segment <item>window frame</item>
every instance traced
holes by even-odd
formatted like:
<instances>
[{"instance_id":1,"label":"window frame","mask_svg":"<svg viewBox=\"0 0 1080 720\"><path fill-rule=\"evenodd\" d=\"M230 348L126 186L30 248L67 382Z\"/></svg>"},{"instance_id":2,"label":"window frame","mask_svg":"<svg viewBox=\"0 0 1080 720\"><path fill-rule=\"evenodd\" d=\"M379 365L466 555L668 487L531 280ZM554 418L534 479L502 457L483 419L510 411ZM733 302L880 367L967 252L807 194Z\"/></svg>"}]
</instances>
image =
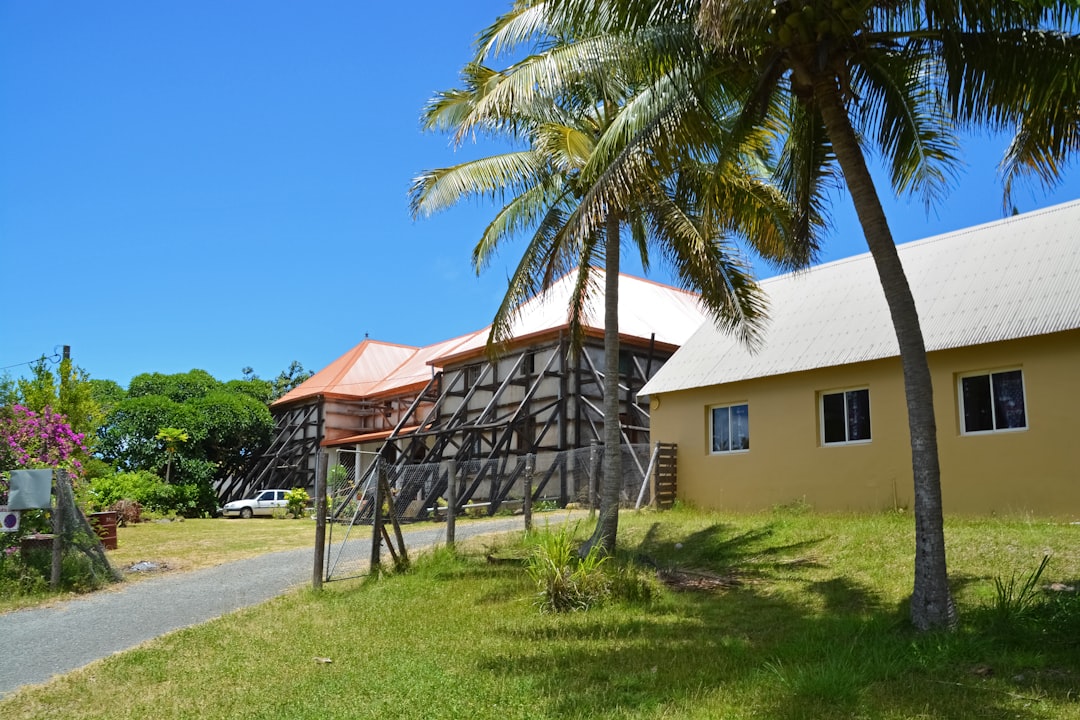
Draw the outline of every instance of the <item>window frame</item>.
<instances>
[{"instance_id":1,"label":"window frame","mask_svg":"<svg viewBox=\"0 0 1080 720\"><path fill-rule=\"evenodd\" d=\"M749 405L748 401L742 401L708 406L708 435L707 439L709 450L709 455L729 455L746 453L750 452ZM715 449L715 413L719 410L728 410L728 443L732 446L732 429L734 425L731 421L733 408L746 408L746 433L747 447L723 449Z\"/></svg>"},{"instance_id":2,"label":"window frame","mask_svg":"<svg viewBox=\"0 0 1080 720\"><path fill-rule=\"evenodd\" d=\"M872 443L874 434L873 430L872 405L870 398L870 389L868 385L862 385L838 389L834 389L818 392L818 399L819 443L821 447L833 447L857 445L864 445ZM850 440L849 407L849 394L865 391L867 407L866 413L869 436L865 438ZM826 397L838 395L843 397L844 440L827 441L826 429L825 402Z\"/></svg>"},{"instance_id":3,"label":"window frame","mask_svg":"<svg viewBox=\"0 0 1080 720\"><path fill-rule=\"evenodd\" d=\"M957 373L956 378L957 405L960 434L964 436L980 436L994 434L1020 432L1027 431L1030 427L1030 421L1027 398L1027 385L1022 366L1010 366L1008 367ZM1015 427L997 427L997 408L994 399L994 376L1014 372L1019 372L1021 397L1023 405L1024 425ZM989 381L990 392L991 428L983 430L967 430L963 383L966 378L988 377Z\"/></svg>"}]
</instances>

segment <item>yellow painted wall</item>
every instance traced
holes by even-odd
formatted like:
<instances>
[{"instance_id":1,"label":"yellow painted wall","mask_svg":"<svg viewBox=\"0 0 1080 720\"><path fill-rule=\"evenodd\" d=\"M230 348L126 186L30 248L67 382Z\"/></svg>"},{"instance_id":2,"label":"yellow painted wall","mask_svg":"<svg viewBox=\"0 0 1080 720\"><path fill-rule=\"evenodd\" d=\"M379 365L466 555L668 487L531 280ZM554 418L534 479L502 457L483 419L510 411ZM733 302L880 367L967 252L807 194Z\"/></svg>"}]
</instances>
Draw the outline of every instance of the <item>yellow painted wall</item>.
<instances>
[{"instance_id":1,"label":"yellow painted wall","mask_svg":"<svg viewBox=\"0 0 1080 720\"><path fill-rule=\"evenodd\" d=\"M652 396L652 441L678 443L678 498L698 506L729 509L761 509L800 501L820 510L876 510L912 506L912 479L909 437L899 358L895 358ZM1080 330L1033 338L932 353L929 358L934 385L944 507L946 513L973 514L993 513L1080 517ZM974 371L1015 369L1023 369L1028 429L979 435L961 435L957 376ZM819 392L869 387L872 441L864 444L822 446L819 425ZM746 402L749 406L750 450L744 453L710 454L710 407Z\"/></svg>"}]
</instances>

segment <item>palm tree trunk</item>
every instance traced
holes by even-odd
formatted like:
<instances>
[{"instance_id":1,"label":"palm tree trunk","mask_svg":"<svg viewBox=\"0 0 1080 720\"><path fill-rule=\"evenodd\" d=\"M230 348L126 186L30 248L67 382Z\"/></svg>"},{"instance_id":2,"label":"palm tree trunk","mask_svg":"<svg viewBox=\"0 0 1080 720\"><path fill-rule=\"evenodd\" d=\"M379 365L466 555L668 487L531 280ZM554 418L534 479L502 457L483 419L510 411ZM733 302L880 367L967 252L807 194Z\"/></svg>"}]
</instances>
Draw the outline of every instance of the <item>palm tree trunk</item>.
<instances>
[{"instance_id":1,"label":"palm tree trunk","mask_svg":"<svg viewBox=\"0 0 1080 720\"><path fill-rule=\"evenodd\" d=\"M604 441L603 470L598 521L593 535L583 549L586 553L589 548L598 545L605 554L612 554L615 548L618 526L618 518L622 479L619 373L619 357L620 351L618 317L618 294L620 253L619 220L617 215L611 214L606 221L604 348L605 352L603 391L604 423Z\"/></svg>"},{"instance_id":2,"label":"palm tree trunk","mask_svg":"<svg viewBox=\"0 0 1080 720\"><path fill-rule=\"evenodd\" d=\"M916 306L872 178L834 78L830 76L815 81L814 95L841 168L880 278L898 342L902 364L909 423L914 481L914 513L916 529L915 575L910 612L913 625L920 630L947 628L955 623L955 609L948 584L943 526L940 474L931 378Z\"/></svg>"}]
</instances>

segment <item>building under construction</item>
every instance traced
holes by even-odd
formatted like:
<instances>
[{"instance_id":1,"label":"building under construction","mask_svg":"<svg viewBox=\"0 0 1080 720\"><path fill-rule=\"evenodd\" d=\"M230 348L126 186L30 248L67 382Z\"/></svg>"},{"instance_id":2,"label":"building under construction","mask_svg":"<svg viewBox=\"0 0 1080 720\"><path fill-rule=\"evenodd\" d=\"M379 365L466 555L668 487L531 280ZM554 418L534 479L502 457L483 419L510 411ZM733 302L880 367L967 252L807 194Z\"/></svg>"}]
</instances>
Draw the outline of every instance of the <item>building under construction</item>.
<instances>
[{"instance_id":1,"label":"building under construction","mask_svg":"<svg viewBox=\"0 0 1080 720\"><path fill-rule=\"evenodd\" d=\"M587 448L602 441L605 422L603 388L603 298L592 301L586 316L584 342L579 352L571 352L566 315L574 276L567 276L519 308L510 335L497 360L491 360L485 350L490 328L422 348L365 340L271 406L275 422L275 440L245 476L220 489L223 500L232 500L264 487L312 487L321 462L345 468L352 479L360 478L378 457L395 468L418 466L436 468L453 459L459 467L482 467L457 495L462 504L481 498L496 508L503 469L520 466L514 460L525 455ZM622 274L619 289L620 357L620 422L625 445L648 445L649 409L638 404L637 391L705 320L695 294ZM410 517L425 517L445 489L446 479L435 474L418 478L412 487L397 486ZM564 479L539 486L536 492L565 504L574 495Z\"/></svg>"}]
</instances>

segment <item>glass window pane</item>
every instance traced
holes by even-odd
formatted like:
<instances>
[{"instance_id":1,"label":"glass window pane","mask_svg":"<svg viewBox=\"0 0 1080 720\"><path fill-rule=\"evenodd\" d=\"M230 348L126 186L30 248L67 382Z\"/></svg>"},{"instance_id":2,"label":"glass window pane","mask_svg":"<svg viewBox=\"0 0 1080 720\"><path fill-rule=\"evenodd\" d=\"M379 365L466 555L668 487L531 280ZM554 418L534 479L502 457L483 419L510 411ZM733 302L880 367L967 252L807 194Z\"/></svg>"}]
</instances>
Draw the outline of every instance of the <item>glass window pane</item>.
<instances>
[{"instance_id":1,"label":"glass window pane","mask_svg":"<svg viewBox=\"0 0 1080 720\"><path fill-rule=\"evenodd\" d=\"M712 412L713 430L712 448L713 452L725 452L731 450L730 438L729 408L726 407L722 408L714 408Z\"/></svg>"},{"instance_id":2,"label":"glass window pane","mask_svg":"<svg viewBox=\"0 0 1080 720\"><path fill-rule=\"evenodd\" d=\"M964 415L964 432L971 432L988 431L993 429L993 421L989 375L982 375L961 378L961 387Z\"/></svg>"},{"instance_id":3,"label":"glass window pane","mask_svg":"<svg viewBox=\"0 0 1080 720\"><path fill-rule=\"evenodd\" d=\"M1026 427L1026 416L1024 401L1022 374L1020 370L992 374L995 425L997 429Z\"/></svg>"},{"instance_id":4,"label":"glass window pane","mask_svg":"<svg viewBox=\"0 0 1080 720\"><path fill-rule=\"evenodd\" d=\"M823 425L824 443L846 442L844 398L844 393L822 395Z\"/></svg>"},{"instance_id":5,"label":"glass window pane","mask_svg":"<svg viewBox=\"0 0 1080 720\"><path fill-rule=\"evenodd\" d=\"M847 417L848 441L864 440L871 440L869 394L868 389L846 392L847 406Z\"/></svg>"},{"instance_id":6,"label":"glass window pane","mask_svg":"<svg viewBox=\"0 0 1080 720\"><path fill-rule=\"evenodd\" d=\"M749 450L748 404L731 406L731 426L732 448L738 450Z\"/></svg>"}]
</instances>

